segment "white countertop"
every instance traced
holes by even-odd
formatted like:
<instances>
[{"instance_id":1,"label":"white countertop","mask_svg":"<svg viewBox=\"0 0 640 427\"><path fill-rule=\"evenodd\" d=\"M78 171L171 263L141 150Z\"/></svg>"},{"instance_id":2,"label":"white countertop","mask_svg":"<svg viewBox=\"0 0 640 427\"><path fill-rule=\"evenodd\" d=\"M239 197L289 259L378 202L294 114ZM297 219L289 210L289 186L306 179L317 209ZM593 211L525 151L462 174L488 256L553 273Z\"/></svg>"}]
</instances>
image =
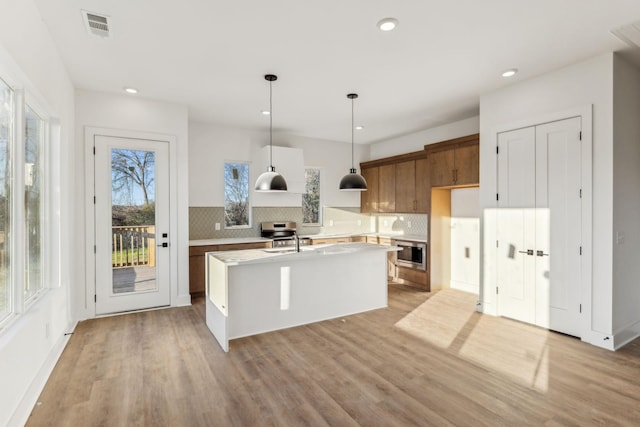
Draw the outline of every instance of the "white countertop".
<instances>
[{"instance_id":1,"label":"white countertop","mask_svg":"<svg viewBox=\"0 0 640 427\"><path fill-rule=\"evenodd\" d=\"M210 255L223 262L228 266L252 264L259 263L272 262L291 261L327 256L342 255L359 252L378 251L394 251L400 248L393 246L382 246L374 244L364 243L342 243L340 244L317 245L301 247L301 252L291 252L290 250L268 249L260 249L242 250L218 252L208 252L207 255Z\"/></svg>"},{"instance_id":2,"label":"white countertop","mask_svg":"<svg viewBox=\"0 0 640 427\"><path fill-rule=\"evenodd\" d=\"M246 237L242 238L227 238L205 239L189 240L189 246L205 246L214 245L237 244L247 243L266 242L271 242L273 239L269 239L260 237Z\"/></svg>"}]
</instances>

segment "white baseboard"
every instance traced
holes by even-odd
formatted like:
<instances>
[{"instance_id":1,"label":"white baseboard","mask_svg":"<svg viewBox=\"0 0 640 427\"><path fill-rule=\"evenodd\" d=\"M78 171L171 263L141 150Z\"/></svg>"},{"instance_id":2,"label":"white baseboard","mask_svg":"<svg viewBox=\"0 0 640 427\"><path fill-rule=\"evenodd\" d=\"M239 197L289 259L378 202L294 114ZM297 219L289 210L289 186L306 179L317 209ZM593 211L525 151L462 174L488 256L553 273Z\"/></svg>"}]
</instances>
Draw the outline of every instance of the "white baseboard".
<instances>
[{"instance_id":1,"label":"white baseboard","mask_svg":"<svg viewBox=\"0 0 640 427\"><path fill-rule=\"evenodd\" d=\"M173 306L190 306L191 304L191 297L190 293L185 295L178 295L176 302Z\"/></svg>"},{"instance_id":2,"label":"white baseboard","mask_svg":"<svg viewBox=\"0 0 640 427\"><path fill-rule=\"evenodd\" d=\"M16 426L17 427L25 425L46 383L69 340L71 335L63 335L57 341L50 351L48 356L38 371L38 372L13 414L8 423L8 427ZM74 331L78 322L73 322L64 330L69 331Z\"/></svg>"},{"instance_id":3,"label":"white baseboard","mask_svg":"<svg viewBox=\"0 0 640 427\"><path fill-rule=\"evenodd\" d=\"M619 349L640 336L640 320L627 326L621 330L614 333L614 337L613 341L615 350Z\"/></svg>"}]
</instances>

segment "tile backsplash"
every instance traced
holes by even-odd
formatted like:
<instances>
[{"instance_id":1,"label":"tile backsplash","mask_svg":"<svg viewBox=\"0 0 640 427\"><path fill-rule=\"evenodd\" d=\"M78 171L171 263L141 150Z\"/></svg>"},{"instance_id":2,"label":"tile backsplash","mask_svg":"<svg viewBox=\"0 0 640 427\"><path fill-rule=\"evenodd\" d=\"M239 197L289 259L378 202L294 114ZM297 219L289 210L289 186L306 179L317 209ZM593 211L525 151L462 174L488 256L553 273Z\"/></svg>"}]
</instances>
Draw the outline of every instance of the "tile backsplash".
<instances>
[{"instance_id":1,"label":"tile backsplash","mask_svg":"<svg viewBox=\"0 0 640 427\"><path fill-rule=\"evenodd\" d=\"M221 238L255 237L260 235L260 223L267 221L296 221L300 235L325 234L323 235L374 233L422 235L426 236L427 230L427 214L361 214L359 208L323 207L323 226L302 226L302 209L297 207L257 207L252 209L252 227L224 229L224 207L189 207L189 240ZM220 224L220 230L215 229L216 223Z\"/></svg>"}]
</instances>

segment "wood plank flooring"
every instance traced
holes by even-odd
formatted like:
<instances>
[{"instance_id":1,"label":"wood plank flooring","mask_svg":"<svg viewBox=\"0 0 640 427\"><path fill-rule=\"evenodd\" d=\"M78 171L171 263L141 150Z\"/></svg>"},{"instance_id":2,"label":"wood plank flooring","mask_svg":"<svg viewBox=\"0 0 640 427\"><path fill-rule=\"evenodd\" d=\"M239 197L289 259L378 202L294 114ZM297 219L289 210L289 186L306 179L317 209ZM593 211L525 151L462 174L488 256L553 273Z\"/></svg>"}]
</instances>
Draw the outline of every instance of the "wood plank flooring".
<instances>
[{"instance_id":1,"label":"wood plank flooring","mask_svg":"<svg viewBox=\"0 0 640 427\"><path fill-rule=\"evenodd\" d=\"M614 353L585 344L576 339L505 319L474 313L475 296L454 290L426 293L398 286L389 286L389 308L232 341L229 354L222 351L204 324L204 299L195 300L192 307L166 309L80 322L29 418L28 426L499 426L586 426L591 425L640 426L640 339Z\"/></svg>"}]
</instances>

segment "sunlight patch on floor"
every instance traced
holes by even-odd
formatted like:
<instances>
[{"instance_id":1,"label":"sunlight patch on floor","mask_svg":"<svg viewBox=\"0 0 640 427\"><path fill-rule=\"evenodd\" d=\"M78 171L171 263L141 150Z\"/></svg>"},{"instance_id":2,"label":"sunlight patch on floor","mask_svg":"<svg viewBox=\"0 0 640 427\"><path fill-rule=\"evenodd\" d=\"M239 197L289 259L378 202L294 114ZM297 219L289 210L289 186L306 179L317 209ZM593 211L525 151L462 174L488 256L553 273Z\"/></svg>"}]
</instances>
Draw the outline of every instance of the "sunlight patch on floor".
<instances>
[{"instance_id":1,"label":"sunlight patch on floor","mask_svg":"<svg viewBox=\"0 0 640 427\"><path fill-rule=\"evenodd\" d=\"M471 295L470 304L460 303L460 298L453 298L449 291L439 291L395 324L396 327L420 339L442 348L449 348L474 312L475 297Z\"/></svg>"},{"instance_id":2,"label":"sunlight patch on floor","mask_svg":"<svg viewBox=\"0 0 640 427\"><path fill-rule=\"evenodd\" d=\"M439 291L400 320L394 325L399 329L423 341L449 351L460 357L488 370L508 377L521 384L545 393L548 389L549 370L548 365L549 351L547 343L549 331L533 326L503 318L495 317L475 312L476 295L452 289Z\"/></svg>"}]
</instances>

